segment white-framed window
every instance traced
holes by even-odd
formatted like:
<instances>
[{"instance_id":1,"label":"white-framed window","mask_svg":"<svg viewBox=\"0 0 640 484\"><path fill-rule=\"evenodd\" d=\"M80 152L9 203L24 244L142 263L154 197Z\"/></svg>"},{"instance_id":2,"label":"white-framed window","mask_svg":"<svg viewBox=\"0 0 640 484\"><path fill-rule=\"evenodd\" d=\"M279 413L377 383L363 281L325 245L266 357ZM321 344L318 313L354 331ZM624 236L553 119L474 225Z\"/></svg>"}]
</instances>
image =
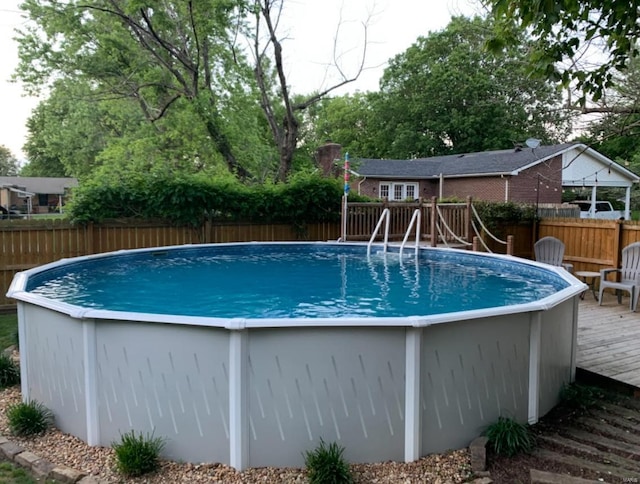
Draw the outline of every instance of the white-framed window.
<instances>
[{"instance_id":1,"label":"white-framed window","mask_svg":"<svg viewBox=\"0 0 640 484\"><path fill-rule=\"evenodd\" d=\"M403 201L408 199L413 200L418 198L418 183L407 183L403 182L399 183L381 182L379 185L379 194L380 198L386 198L391 201Z\"/></svg>"}]
</instances>

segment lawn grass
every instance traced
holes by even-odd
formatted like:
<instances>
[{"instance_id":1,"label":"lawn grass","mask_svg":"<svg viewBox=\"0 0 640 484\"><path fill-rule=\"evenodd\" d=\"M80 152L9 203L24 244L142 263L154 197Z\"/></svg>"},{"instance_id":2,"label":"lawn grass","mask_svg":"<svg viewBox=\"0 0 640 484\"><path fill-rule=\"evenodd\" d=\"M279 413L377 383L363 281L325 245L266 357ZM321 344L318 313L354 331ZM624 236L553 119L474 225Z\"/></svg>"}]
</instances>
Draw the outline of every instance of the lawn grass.
<instances>
[{"instance_id":1,"label":"lawn grass","mask_svg":"<svg viewBox=\"0 0 640 484\"><path fill-rule=\"evenodd\" d=\"M5 484L35 484L42 481L38 481L31 476L28 471L16 465L6 461L2 461L0 464L0 483ZM45 483L53 483L56 481L46 480Z\"/></svg>"},{"instance_id":2,"label":"lawn grass","mask_svg":"<svg viewBox=\"0 0 640 484\"><path fill-rule=\"evenodd\" d=\"M17 313L8 313L6 314L0 314L0 351L12 345L16 344L18 323L17 322Z\"/></svg>"}]
</instances>

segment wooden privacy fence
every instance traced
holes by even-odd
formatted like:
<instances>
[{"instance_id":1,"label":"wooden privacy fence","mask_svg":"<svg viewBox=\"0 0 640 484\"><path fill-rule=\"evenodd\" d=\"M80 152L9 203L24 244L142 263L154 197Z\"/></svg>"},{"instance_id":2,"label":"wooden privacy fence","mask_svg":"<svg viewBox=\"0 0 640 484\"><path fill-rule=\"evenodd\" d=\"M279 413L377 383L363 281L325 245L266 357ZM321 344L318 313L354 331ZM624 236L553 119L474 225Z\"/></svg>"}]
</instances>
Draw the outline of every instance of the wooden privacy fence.
<instances>
[{"instance_id":1,"label":"wooden privacy fence","mask_svg":"<svg viewBox=\"0 0 640 484\"><path fill-rule=\"evenodd\" d=\"M632 221L585 219L544 219L539 223L537 238L552 236L562 240L565 245L564 261L574 264L574 271L598 271L604 268L619 267L622 249L629 244L640 241L640 223Z\"/></svg>"},{"instance_id":2,"label":"wooden privacy fence","mask_svg":"<svg viewBox=\"0 0 640 484\"><path fill-rule=\"evenodd\" d=\"M317 241L338 239L340 228L339 223L308 224L303 227L294 227L284 224L220 223L207 222L198 227L175 227L162 222L116 221L82 226L74 225L62 220L32 221L0 221L0 309L12 307L16 304L5 295L14 276L17 272L61 259L127 249L189 244L255 241Z\"/></svg>"}]
</instances>

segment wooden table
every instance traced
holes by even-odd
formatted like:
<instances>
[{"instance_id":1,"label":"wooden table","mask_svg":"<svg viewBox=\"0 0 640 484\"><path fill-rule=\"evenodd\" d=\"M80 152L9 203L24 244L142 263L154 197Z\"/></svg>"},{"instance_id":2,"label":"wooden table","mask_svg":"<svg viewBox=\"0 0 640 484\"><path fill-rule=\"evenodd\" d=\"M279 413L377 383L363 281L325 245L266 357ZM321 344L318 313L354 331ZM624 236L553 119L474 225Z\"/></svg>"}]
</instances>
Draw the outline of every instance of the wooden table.
<instances>
[{"instance_id":1,"label":"wooden table","mask_svg":"<svg viewBox=\"0 0 640 484\"><path fill-rule=\"evenodd\" d=\"M597 301L598 297L596 294L596 281L598 281L601 276L601 272L589 271L575 271L575 276L579 278L586 284L587 284L592 291L595 300ZM584 291L579 298L584 299Z\"/></svg>"}]
</instances>

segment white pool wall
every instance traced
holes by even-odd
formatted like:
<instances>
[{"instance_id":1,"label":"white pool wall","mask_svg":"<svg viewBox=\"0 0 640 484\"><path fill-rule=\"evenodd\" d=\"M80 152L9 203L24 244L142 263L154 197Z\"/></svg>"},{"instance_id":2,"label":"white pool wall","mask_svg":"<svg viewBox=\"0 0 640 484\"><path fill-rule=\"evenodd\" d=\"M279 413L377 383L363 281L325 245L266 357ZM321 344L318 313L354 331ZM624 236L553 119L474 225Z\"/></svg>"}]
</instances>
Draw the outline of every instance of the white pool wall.
<instances>
[{"instance_id":1,"label":"white pool wall","mask_svg":"<svg viewBox=\"0 0 640 484\"><path fill-rule=\"evenodd\" d=\"M240 469L263 466L304 466L303 452L315 448L321 440L342 444L349 462L414 461L427 454L465 447L501 415L533 424L557 403L562 386L574 381L578 307L577 298L586 286L561 269L545 267L567 281L568 287L543 300L515 306L410 318L299 319L247 320L127 313L81 308L24 292L28 277L52 264L16 275L8 294L18 301L23 400L38 399L54 412L57 427L93 445L109 446L130 429L166 438L166 458L191 462L221 462Z\"/></svg>"}]
</instances>

